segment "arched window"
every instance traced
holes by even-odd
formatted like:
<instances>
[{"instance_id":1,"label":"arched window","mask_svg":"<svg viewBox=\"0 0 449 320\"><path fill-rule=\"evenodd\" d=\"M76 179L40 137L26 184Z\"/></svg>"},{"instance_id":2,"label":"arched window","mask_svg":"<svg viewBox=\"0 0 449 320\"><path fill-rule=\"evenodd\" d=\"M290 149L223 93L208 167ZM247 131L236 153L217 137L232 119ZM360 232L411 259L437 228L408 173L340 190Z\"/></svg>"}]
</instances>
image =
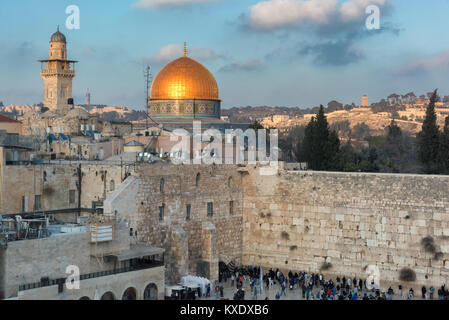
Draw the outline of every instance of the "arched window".
<instances>
[{"instance_id":1,"label":"arched window","mask_svg":"<svg viewBox=\"0 0 449 320\"><path fill-rule=\"evenodd\" d=\"M111 192L115 190L115 182L116 181L112 180L110 182L110 190Z\"/></svg>"},{"instance_id":2,"label":"arched window","mask_svg":"<svg viewBox=\"0 0 449 320\"><path fill-rule=\"evenodd\" d=\"M116 300L115 297L115 295L111 292L106 292L101 298L101 300Z\"/></svg>"},{"instance_id":3,"label":"arched window","mask_svg":"<svg viewBox=\"0 0 449 320\"><path fill-rule=\"evenodd\" d=\"M200 174L199 172L196 176L196 179L195 183L196 187L198 187L200 182Z\"/></svg>"},{"instance_id":4,"label":"arched window","mask_svg":"<svg viewBox=\"0 0 449 320\"><path fill-rule=\"evenodd\" d=\"M161 193L164 192L164 182L165 184L163 177L160 181L160 191Z\"/></svg>"},{"instance_id":5,"label":"arched window","mask_svg":"<svg viewBox=\"0 0 449 320\"><path fill-rule=\"evenodd\" d=\"M131 287L130 287L123 293L122 300L137 300L137 292L135 288Z\"/></svg>"},{"instance_id":6,"label":"arched window","mask_svg":"<svg viewBox=\"0 0 449 320\"><path fill-rule=\"evenodd\" d=\"M144 291L144 295L143 299L146 300L157 300L158 298L158 289L157 287L153 282L146 287Z\"/></svg>"}]
</instances>

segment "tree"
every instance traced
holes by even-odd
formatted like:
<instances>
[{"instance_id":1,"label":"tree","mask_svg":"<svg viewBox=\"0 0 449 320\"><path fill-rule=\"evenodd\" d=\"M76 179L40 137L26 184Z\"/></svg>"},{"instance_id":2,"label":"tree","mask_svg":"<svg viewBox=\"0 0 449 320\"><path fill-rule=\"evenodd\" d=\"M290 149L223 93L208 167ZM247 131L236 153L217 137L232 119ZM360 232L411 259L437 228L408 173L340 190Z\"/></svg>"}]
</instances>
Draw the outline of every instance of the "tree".
<instances>
[{"instance_id":1,"label":"tree","mask_svg":"<svg viewBox=\"0 0 449 320\"><path fill-rule=\"evenodd\" d=\"M303 155L310 169L319 171L326 170L335 170L337 157L340 145L340 142L338 136L334 131L330 131L328 122L324 112L324 107L321 105L317 114L316 117L313 117L305 129L305 135L302 147Z\"/></svg>"},{"instance_id":2,"label":"tree","mask_svg":"<svg viewBox=\"0 0 449 320\"><path fill-rule=\"evenodd\" d=\"M440 164L441 173L448 174L449 174L449 116L445 118L445 123L443 132L440 136L440 137L439 160Z\"/></svg>"},{"instance_id":3,"label":"tree","mask_svg":"<svg viewBox=\"0 0 449 320\"><path fill-rule=\"evenodd\" d=\"M361 123L356 125L355 125L351 131L350 137L356 140L361 140L365 138L370 135L370 127L364 122Z\"/></svg>"},{"instance_id":4,"label":"tree","mask_svg":"<svg viewBox=\"0 0 449 320\"><path fill-rule=\"evenodd\" d=\"M439 150L440 138L439 129L436 123L437 118L435 110L435 104L438 98L437 91L436 89L430 98L430 102L427 108L426 115L422 128L422 130L418 135L418 156L421 163L425 172L429 174L434 173L438 173L439 169Z\"/></svg>"},{"instance_id":5,"label":"tree","mask_svg":"<svg viewBox=\"0 0 449 320\"><path fill-rule=\"evenodd\" d=\"M257 121L255 121L249 125L248 128L255 130L256 132L256 134L259 129L264 129L263 125L259 122Z\"/></svg>"},{"instance_id":6,"label":"tree","mask_svg":"<svg viewBox=\"0 0 449 320\"><path fill-rule=\"evenodd\" d=\"M401 138L402 138L402 132L399 126L397 125L395 120L393 119L390 124L387 128L387 140L394 142Z\"/></svg>"},{"instance_id":7,"label":"tree","mask_svg":"<svg viewBox=\"0 0 449 320\"><path fill-rule=\"evenodd\" d=\"M340 102L333 100L328 103L327 113L328 111L328 113L344 109L342 104Z\"/></svg>"}]
</instances>

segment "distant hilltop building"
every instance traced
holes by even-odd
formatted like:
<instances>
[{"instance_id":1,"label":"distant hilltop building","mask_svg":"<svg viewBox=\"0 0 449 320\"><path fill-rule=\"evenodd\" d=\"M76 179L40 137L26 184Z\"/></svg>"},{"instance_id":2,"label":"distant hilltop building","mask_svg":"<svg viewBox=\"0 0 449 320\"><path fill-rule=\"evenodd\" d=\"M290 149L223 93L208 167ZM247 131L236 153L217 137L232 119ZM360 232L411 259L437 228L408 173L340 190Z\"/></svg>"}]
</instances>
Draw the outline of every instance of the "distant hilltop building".
<instances>
[{"instance_id":1,"label":"distant hilltop building","mask_svg":"<svg viewBox=\"0 0 449 320\"><path fill-rule=\"evenodd\" d=\"M58 114L67 114L70 109L69 101L68 100L72 98L72 81L75 76L75 65L77 61L67 59L66 37L60 32L58 26L58 30L51 36L49 51L49 58L46 60L40 60L41 64L41 76L44 82L44 106L49 109L49 110Z\"/></svg>"},{"instance_id":2,"label":"distant hilltop building","mask_svg":"<svg viewBox=\"0 0 449 320\"><path fill-rule=\"evenodd\" d=\"M368 107L369 103L368 105L368 96L366 95L365 94L362 98L362 107Z\"/></svg>"}]
</instances>

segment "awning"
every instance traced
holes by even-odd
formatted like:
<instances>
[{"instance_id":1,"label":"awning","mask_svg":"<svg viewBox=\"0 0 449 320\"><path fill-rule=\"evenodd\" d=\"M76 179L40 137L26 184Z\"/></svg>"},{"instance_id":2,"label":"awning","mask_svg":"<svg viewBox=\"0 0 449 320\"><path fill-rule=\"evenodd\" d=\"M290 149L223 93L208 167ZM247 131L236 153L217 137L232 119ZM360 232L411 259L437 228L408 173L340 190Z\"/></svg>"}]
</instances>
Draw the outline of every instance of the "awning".
<instances>
[{"instance_id":1,"label":"awning","mask_svg":"<svg viewBox=\"0 0 449 320\"><path fill-rule=\"evenodd\" d=\"M162 254L166 251L162 248L148 247L141 245L132 245L130 249L119 254L113 254L109 256L114 257L119 261L124 261L132 259L144 257L149 256L153 256L157 255Z\"/></svg>"}]
</instances>

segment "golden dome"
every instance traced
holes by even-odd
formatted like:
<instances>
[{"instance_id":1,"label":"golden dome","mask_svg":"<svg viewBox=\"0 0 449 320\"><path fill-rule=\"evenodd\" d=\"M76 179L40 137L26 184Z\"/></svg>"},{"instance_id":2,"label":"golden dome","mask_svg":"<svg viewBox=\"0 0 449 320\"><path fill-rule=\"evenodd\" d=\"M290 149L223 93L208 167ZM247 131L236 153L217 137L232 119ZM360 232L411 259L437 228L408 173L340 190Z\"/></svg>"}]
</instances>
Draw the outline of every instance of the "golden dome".
<instances>
[{"instance_id":1,"label":"golden dome","mask_svg":"<svg viewBox=\"0 0 449 320\"><path fill-rule=\"evenodd\" d=\"M198 62L186 56L184 56L169 63L160 71L154 80L151 89L151 99L161 100L168 99L192 99L215 100L219 100L218 86L214 77L208 69Z\"/></svg>"}]
</instances>

